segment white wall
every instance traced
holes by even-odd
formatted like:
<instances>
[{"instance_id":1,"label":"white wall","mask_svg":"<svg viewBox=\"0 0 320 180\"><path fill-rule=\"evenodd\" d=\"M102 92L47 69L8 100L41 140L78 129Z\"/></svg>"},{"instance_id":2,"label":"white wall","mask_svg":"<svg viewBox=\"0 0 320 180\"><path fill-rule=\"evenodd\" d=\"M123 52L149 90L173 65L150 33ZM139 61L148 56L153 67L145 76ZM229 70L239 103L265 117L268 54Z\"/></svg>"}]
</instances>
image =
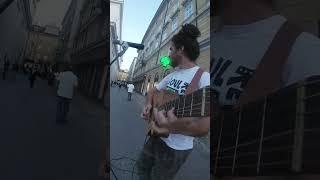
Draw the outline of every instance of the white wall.
<instances>
[{"instance_id":1,"label":"white wall","mask_svg":"<svg viewBox=\"0 0 320 180\"><path fill-rule=\"evenodd\" d=\"M42 0L37 3L37 7L34 18L33 19L33 23L37 24L37 26L39 21L41 26L48 25L53 25L59 27L61 27L61 23L71 1L71 0Z\"/></svg>"},{"instance_id":2,"label":"white wall","mask_svg":"<svg viewBox=\"0 0 320 180\"><path fill-rule=\"evenodd\" d=\"M118 79L119 65L119 61L117 61L113 63L110 68L110 82L112 81L116 81ZM112 40L112 36L110 36L110 64L111 62L114 58L116 55L116 50L112 47L114 47L112 43L113 39Z\"/></svg>"},{"instance_id":3,"label":"white wall","mask_svg":"<svg viewBox=\"0 0 320 180\"><path fill-rule=\"evenodd\" d=\"M123 2L122 0L122 4L116 3L114 1L110 1L110 22L115 22L116 24L117 34L120 40L122 37L122 32L121 34L122 28L121 30L122 26L122 18L121 20L122 16L123 12L122 13L123 9Z\"/></svg>"}]
</instances>

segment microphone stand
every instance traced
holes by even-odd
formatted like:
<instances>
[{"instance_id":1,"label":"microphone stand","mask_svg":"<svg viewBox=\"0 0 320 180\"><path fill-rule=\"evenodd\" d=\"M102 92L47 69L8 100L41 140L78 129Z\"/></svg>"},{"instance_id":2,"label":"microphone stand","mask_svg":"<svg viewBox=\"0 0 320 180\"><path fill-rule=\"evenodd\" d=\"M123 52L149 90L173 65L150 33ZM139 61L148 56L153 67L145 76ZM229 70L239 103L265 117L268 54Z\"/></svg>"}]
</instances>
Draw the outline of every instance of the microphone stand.
<instances>
[{"instance_id":1,"label":"microphone stand","mask_svg":"<svg viewBox=\"0 0 320 180\"><path fill-rule=\"evenodd\" d=\"M109 65L110 66L120 57L126 52L127 48L124 49L119 53L117 55L111 62Z\"/></svg>"}]
</instances>

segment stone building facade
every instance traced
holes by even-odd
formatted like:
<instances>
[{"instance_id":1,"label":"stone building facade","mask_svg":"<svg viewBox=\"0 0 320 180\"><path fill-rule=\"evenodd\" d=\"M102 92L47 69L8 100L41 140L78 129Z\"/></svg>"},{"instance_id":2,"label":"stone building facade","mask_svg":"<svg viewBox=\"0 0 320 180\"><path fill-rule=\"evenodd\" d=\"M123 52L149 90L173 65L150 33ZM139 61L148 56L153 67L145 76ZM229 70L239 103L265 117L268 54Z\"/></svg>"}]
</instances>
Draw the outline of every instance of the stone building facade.
<instances>
[{"instance_id":1,"label":"stone building facade","mask_svg":"<svg viewBox=\"0 0 320 180\"><path fill-rule=\"evenodd\" d=\"M36 2L29 0L20 0L18 1L14 1L1 13L0 18L0 38L2 43L0 45L0 55L1 61L4 57L6 53L7 57L7 60L9 60L11 64L17 61L21 64L23 60L23 56L27 46L28 38L28 34L32 26L32 18L37 7ZM0 70L3 65L0 61Z\"/></svg>"},{"instance_id":2,"label":"stone building facade","mask_svg":"<svg viewBox=\"0 0 320 180\"><path fill-rule=\"evenodd\" d=\"M122 29L123 11L124 1L122 0L111 0L110 3L110 18L109 16L110 22L110 43L109 41L110 47L110 63L116 57L119 52L119 46L113 44L113 40L121 40L122 38ZM120 65L122 60L122 56L118 60L113 63L110 67L110 82L113 81L117 81L118 75L120 71Z\"/></svg>"},{"instance_id":3,"label":"stone building facade","mask_svg":"<svg viewBox=\"0 0 320 180\"><path fill-rule=\"evenodd\" d=\"M107 58L107 14L106 10L107 2L100 0L85 0L81 5L78 21L77 23L79 24L75 31L72 41L72 46L70 49L70 61L73 66L76 73L79 79L79 87L82 92L88 96L101 101L105 99L107 84L106 85L108 71L107 64L108 63Z\"/></svg>"},{"instance_id":4,"label":"stone building facade","mask_svg":"<svg viewBox=\"0 0 320 180\"><path fill-rule=\"evenodd\" d=\"M170 73L173 69L164 70L160 65L159 60L161 56L168 55L171 37L180 30L183 24L190 23L195 24L199 29L202 35L198 39L200 46L200 55L196 62L201 67L209 72L210 60L210 0L163 0L151 22L141 43L145 45L145 49L138 51L138 55L133 77L133 82L135 86L135 90L140 93L144 94L162 80L166 75Z\"/></svg>"}]
</instances>

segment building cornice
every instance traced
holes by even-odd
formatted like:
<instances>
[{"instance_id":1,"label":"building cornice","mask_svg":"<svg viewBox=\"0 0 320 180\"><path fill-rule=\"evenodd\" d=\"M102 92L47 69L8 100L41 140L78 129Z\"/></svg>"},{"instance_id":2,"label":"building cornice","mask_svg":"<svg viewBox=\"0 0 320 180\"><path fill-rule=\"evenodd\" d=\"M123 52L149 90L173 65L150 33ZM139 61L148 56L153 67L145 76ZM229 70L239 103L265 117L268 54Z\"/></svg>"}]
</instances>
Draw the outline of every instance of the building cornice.
<instances>
[{"instance_id":1,"label":"building cornice","mask_svg":"<svg viewBox=\"0 0 320 180\"><path fill-rule=\"evenodd\" d=\"M125 0L110 0L110 2L115 3L122 3L123 5L124 1Z\"/></svg>"},{"instance_id":2,"label":"building cornice","mask_svg":"<svg viewBox=\"0 0 320 180\"><path fill-rule=\"evenodd\" d=\"M67 19L71 18L69 17L74 15L75 14L71 15L71 14L74 9L75 8L77 4L77 0L72 0L64 17L61 24L65 24L65 21L66 23Z\"/></svg>"},{"instance_id":3,"label":"building cornice","mask_svg":"<svg viewBox=\"0 0 320 180\"><path fill-rule=\"evenodd\" d=\"M144 57L144 58L146 62L154 56L155 54L156 53L162 48L167 45L167 44L171 39L175 33L181 30L182 26L182 24L183 24L190 21L191 22L196 20L200 17L204 15L206 13L210 13L210 7L208 7L205 9L197 15L190 19L184 20L178 28L176 28L176 30L170 33L166 38L161 40L163 42L160 42L160 46L156 48L153 52L146 57ZM200 46L203 41L202 41L198 43Z\"/></svg>"},{"instance_id":4,"label":"building cornice","mask_svg":"<svg viewBox=\"0 0 320 180\"><path fill-rule=\"evenodd\" d=\"M25 15L27 23L27 26L30 31L32 27L32 17L30 9L30 4L29 0L23 0L24 8Z\"/></svg>"},{"instance_id":5,"label":"building cornice","mask_svg":"<svg viewBox=\"0 0 320 180\"><path fill-rule=\"evenodd\" d=\"M160 15L162 11L166 6L169 0L163 0L160 5L152 19L151 23L149 25L145 34L144 35L141 43L143 43L145 40L147 36L148 34L149 36L149 32L155 23L157 19Z\"/></svg>"}]
</instances>

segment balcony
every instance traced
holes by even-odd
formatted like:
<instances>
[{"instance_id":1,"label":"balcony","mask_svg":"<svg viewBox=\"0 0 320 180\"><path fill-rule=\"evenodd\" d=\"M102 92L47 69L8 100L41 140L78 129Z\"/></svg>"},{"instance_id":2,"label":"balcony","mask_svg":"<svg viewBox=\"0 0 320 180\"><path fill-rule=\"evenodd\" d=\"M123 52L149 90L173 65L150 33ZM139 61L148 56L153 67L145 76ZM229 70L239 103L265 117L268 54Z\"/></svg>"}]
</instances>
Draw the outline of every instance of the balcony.
<instances>
[{"instance_id":1,"label":"balcony","mask_svg":"<svg viewBox=\"0 0 320 180\"><path fill-rule=\"evenodd\" d=\"M164 28L165 27L171 22L171 19L168 18L168 20L167 18L164 24Z\"/></svg>"},{"instance_id":2,"label":"balcony","mask_svg":"<svg viewBox=\"0 0 320 180\"><path fill-rule=\"evenodd\" d=\"M177 4L174 8L174 9L170 14L170 18L172 19L180 10L179 4L178 6Z\"/></svg>"}]
</instances>

